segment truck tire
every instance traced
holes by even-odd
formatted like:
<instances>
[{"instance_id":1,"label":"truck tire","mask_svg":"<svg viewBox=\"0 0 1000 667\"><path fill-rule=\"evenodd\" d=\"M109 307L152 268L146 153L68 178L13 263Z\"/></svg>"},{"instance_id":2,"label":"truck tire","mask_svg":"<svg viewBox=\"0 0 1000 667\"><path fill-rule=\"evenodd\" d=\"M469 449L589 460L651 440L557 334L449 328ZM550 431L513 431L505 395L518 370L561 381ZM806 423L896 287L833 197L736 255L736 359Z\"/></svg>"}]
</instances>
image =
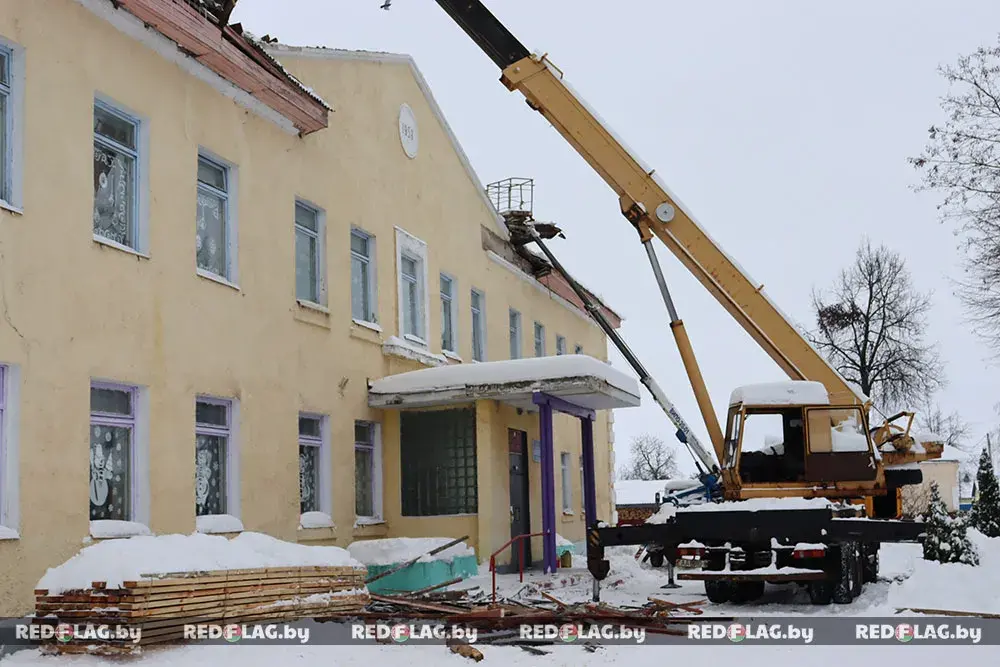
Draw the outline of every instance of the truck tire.
<instances>
[{"instance_id":1,"label":"truck tire","mask_svg":"<svg viewBox=\"0 0 1000 667\"><path fill-rule=\"evenodd\" d=\"M807 588L811 603L817 605L828 605L832 602L833 596L833 583L827 580L822 580L818 581L808 581Z\"/></svg>"},{"instance_id":2,"label":"truck tire","mask_svg":"<svg viewBox=\"0 0 1000 667\"><path fill-rule=\"evenodd\" d=\"M862 560L863 583L872 583L878 580L880 561L879 555L880 547L880 543L869 543L865 545L865 549Z\"/></svg>"},{"instance_id":3,"label":"truck tire","mask_svg":"<svg viewBox=\"0 0 1000 667\"><path fill-rule=\"evenodd\" d=\"M660 551L649 554L649 561L652 567L659 568L663 566L664 560L664 554Z\"/></svg>"},{"instance_id":4,"label":"truck tire","mask_svg":"<svg viewBox=\"0 0 1000 667\"><path fill-rule=\"evenodd\" d=\"M861 560L857 543L847 542L840 545L838 561L834 560L839 566L836 571L837 575L833 587L833 601L838 604L849 604L859 595L861 587Z\"/></svg>"},{"instance_id":5,"label":"truck tire","mask_svg":"<svg viewBox=\"0 0 1000 667\"><path fill-rule=\"evenodd\" d=\"M745 603L754 601L760 598L764 594L765 585L765 581L749 581L747 582L739 582L732 585L732 593L731 598L734 603Z\"/></svg>"},{"instance_id":6,"label":"truck tire","mask_svg":"<svg viewBox=\"0 0 1000 667\"><path fill-rule=\"evenodd\" d=\"M719 604L727 602L731 599L733 592L733 588L731 582L720 580L705 580L705 588L706 596L711 602Z\"/></svg>"}]
</instances>

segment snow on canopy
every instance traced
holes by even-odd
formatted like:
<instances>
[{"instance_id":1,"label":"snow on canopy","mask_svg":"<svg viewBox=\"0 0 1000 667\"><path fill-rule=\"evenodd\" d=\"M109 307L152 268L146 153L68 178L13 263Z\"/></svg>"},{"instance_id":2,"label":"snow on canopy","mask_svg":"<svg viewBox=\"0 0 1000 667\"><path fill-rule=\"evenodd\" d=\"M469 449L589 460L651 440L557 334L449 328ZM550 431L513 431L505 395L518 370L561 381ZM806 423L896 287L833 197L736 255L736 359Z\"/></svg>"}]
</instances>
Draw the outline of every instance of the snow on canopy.
<instances>
[{"instance_id":1,"label":"snow on canopy","mask_svg":"<svg viewBox=\"0 0 1000 667\"><path fill-rule=\"evenodd\" d=\"M384 394L417 392L464 388L469 386L541 381L577 377L595 377L628 394L639 396L638 384L635 379L603 362L587 355L558 355L551 356L468 364L458 364L417 370L390 376L374 381L369 389L371 394Z\"/></svg>"},{"instance_id":2,"label":"snow on canopy","mask_svg":"<svg viewBox=\"0 0 1000 667\"><path fill-rule=\"evenodd\" d=\"M123 582L140 580L149 575L169 573L272 567L329 566L363 566L344 549L331 546L310 546L282 541L261 533L245 532L232 539L218 535L194 534L188 535L174 534L155 536L143 536L105 541L86 547L61 565L49 569L34 588L47 589L53 596L69 590L90 588L94 581L106 582L107 588L120 588Z\"/></svg>"},{"instance_id":3,"label":"snow on canopy","mask_svg":"<svg viewBox=\"0 0 1000 667\"><path fill-rule=\"evenodd\" d=\"M427 553L452 541L454 538L440 537L407 538L406 537L355 541L346 548L351 557L366 565L388 565L405 562L420 557L420 562L449 561L459 557L476 555L474 549L463 542L432 555L427 555Z\"/></svg>"},{"instance_id":4,"label":"snow on canopy","mask_svg":"<svg viewBox=\"0 0 1000 667\"><path fill-rule=\"evenodd\" d=\"M741 403L748 405L794 405L798 404L817 405L829 405L829 398L826 388L822 383L813 381L785 381L779 382L755 384L739 387L732 392L730 400L730 405Z\"/></svg>"}]
</instances>

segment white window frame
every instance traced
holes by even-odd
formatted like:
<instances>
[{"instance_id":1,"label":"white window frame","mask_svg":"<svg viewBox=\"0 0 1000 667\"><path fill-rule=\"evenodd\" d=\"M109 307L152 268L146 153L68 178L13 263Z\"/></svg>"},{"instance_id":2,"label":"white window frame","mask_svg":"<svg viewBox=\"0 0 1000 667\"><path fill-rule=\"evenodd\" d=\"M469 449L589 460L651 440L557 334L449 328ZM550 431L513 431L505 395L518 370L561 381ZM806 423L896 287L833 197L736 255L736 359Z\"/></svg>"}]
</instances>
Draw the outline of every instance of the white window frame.
<instances>
[{"instance_id":1,"label":"white window frame","mask_svg":"<svg viewBox=\"0 0 1000 667\"><path fill-rule=\"evenodd\" d=\"M472 360L482 362L487 360L487 343L486 336L487 332L486 319L486 298L485 293L481 290L474 288L470 290L470 329L473 333L471 342L472 348ZM481 349L477 350L475 344L475 334L478 334ZM473 305L478 297L479 307L478 309ZM475 314L478 314L478 326L477 324Z\"/></svg>"},{"instance_id":2,"label":"white window frame","mask_svg":"<svg viewBox=\"0 0 1000 667\"><path fill-rule=\"evenodd\" d=\"M147 256L149 251L148 211L149 207L148 187L149 121L133 110L102 94L97 94L94 99L93 114L99 109L132 125L135 133L135 148L131 149L92 131L94 144L101 144L111 149L125 153L133 159L134 165L131 220L132 245L123 244L98 234L94 229L93 234L94 241L127 252ZM91 198L93 206L93 192Z\"/></svg>"},{"instance_id":3,"label":"white window frame","mask_svg":"<svg viewBox=\"0 0 1000 667\"><path fill-rule=\"evenodd\" d=\"M295 198L295 209L301 207L316 215L317 230L313 231L293 221L293 225L297 241L297 236L300 232L316 240L316 275L315 280L316 300L306 299L299 296L297 292L297 263L295 267L296 273L295 287L297 301L301 303L310 303L322 306L327 306L326 249L326 214L324 210L307 200L300 198ZM296 263L299 255L295 252Z\"/></svg>"},{"instance_id":4,"label":"white window frame","mask_svg":"<svg viewBox=\"0 0 1000 667\"><path fill-rule=\"evenodd\" d=\"M22 213L23 177L23 138L25 82L25 65L24 48L19 45L0 36L0 49L7 58L8 68L8 82L3 92L6 98L5 112L0 118L5 139L0 157L5 167L3 180L0 184L0 208L16 213Z\"/></svg>"},{"instance_id":5,"label":"white window frame","mask_svg":"<svg viewBox=\"0 0 1000 667\"><path fill-rule=\"evenodd\" d=\"M88 410L90 429L96 422L104 425L127 426L131 428L129 460L130 470L130 512L127 520L136 524L134 531L116 531L116 536L124 537L130 534L147 534L150 515L149 440L149 397L148 388L104 379L91 380L90 389L105 389L129 392L132 406L132 417L124 418L118 415L99 413Z\"/></svg>"},{"instance_id":6,"label":"white window frame","mask_svg":"<svg viewBox=\"0 0 1000 667\"><path fill-rule=\"evenodd\" d=\"M572 481L570 473L571 455L567 452L560 452L560 458L562 511L566 515L573 514L572 503L573 494L572 485Z\"/></svg>"},{"instance_id":7,"label":"white window frame","mask_svg":"<svg viewBox=\"0 0 1000 667\"><path fill-rule=\"evenodd\" d=\"M378 320L376 255L377 251L376 244L376 237L360 228L352 227L350 231L351 237L363 238L367 243L368 253L367 257L355 252L349 243L348 247L352 264L354 259L364 262L367 266L367 279L364 287L368 303L368 312L364 313L362 318L355 317L353 310L353 281L351 281L351 307L352 320L359 323L377 324Z\"/></svg>"},{"instance_id":8,"label":"white window frame","mask_svg":"<svg viewBox=\"0 0 1000 667\"><path fill-rule=\"evenodd\" d=\"M195 180L198 194L203 192L224 198L226 205L226 219L224 224L226 252L226 265L225 276L197 266L197 253L195 260L196 272L199 276L237 288L239 283L238 240L238 224L239 174L236 165L199 146L195 172ZM203 160L225 172L226 192L198 181L197 173L197 164ZM195 219L197 220L197 207Z\"/></svg>"},{"instance_id":9,"label":"white window frame","mask_svg":"<svg viewBox=\"0 0 1000 667\"><path fill-rule=\"evenodd\" d=\"M428 346L429 316L430 311L429 304L427 248L426 243L396 226L396 267L397 277L396 281L398 295L397 306L399 335L405 339L426 348ZM417 317L418 331L414 333L406 333L405 327L402 262L404 256L415 262L417 274Z\"/></svg>"},{"instance_id":10,"label":"white window frame","mask_svg":"<svg viewBox=\"0 0 1000 667\"><path fill-rule=\"evenodd\" d=\"M566 338L564 336L557 334L556 337L556 355L558 356L565 355L567 352Z\"/></svg>"},{"instance_id":11,"label":"white window frame","mask_svg":"<svg viewBox=\"0 0 1000 667\"><path fill-rule=\"evenodd\" d=\"M319 468L318 481L319 486L318 491L319 496L318 511L326 515L329 522L329 527L333 525L332 517L333 511L332 494L332 464L330 446L330 435L329 416L317 413L300 412L298 418L314 419L320 421L320 437L305 436L299 431L298 436L299 446L307 446L319 448L319 455L317 464Z\"/></svg>"},{"instance_id":12,"label":"white window frame","mask_svg":"<svg viewBox=\"0 0 1000 667\"><path fill-rule=\"evenodd\" d=\"M515 309L510 308L508 315L508 324L510 355L510 359L517 359L522 358L522 320L521 313Z\"/></svg>"},{"instance_id":13,"label":"white window frame","mask_svg":"<svg viewBox=\"0 0 1000 667\"><path fill-rule=\"evenodd\" d=\"M546 346L545 327L540 321L535 321L533 324L533 349L535 357L542 357L546 356Z\"/></svg>"},{"instance_id":14,"label":"white window frame","mask_svg":"<svg viewBox=\"0 0 1000 667\"><path fill-rule=\"evenodd\" d=\"M442 290L440 294L442 314L442 329L441 333L442 345L442 351L454 353L458 353L458 281L453 275L442 272L439 277L439 280L446 280L450 283L451 294L446 296ZM445 347L444 342L445 338L444 323L444 316L445 308L447 308L450 315L450 321L451 331L449 332L451 340L451 347Z\"/></svg>"},{"instance_id":15,"label":"white window frame","mask_svg":"<svg viewBox=\"0 0 1000 667\"><path fill-rule=\"evenodd\" d=\"M20 375L20 367L12 364L0 364L0 540L19 539L20 499L19 487L20 477L19 471Z\"/></svg>"},{"instance_id":16,"label":"white window frame","mask_svg":"<svg viewBox=\"0 0 1000 667\"><path fill-rule=\"evenodd\" d=\"M351 426L355 426L359 423L368 424L372 430L372 487L373 499L372 503L374 515L369 516L361 516L356 514L356 524L362 525L376 523L382 523L384 520L382 499L383 493L382 447L381 423L367 420L356 420ZM355 437L354 447L355 453L359 444ZM355 489L355 511L356 509L356 497L357 489ZM356 462L356 453L353 458Z\"/></svg>"},{"instance_id":17,"label":"white window frame","mask_svg":"<svg viewBox=\"0 0 1000 667\"><path fill-rule=\"evenodd\" d=\"M239 401L234 398L223 398L206 395L198 395L195 400L195 408L199 402L223 406L227 408L227 427L221 427L216 425L198 424L195 411L195 438L199 435L221 435L227 437L226 446L226 514L240 520L241 515L240 496L239 410Z\"/></svg>"}]
</instances>

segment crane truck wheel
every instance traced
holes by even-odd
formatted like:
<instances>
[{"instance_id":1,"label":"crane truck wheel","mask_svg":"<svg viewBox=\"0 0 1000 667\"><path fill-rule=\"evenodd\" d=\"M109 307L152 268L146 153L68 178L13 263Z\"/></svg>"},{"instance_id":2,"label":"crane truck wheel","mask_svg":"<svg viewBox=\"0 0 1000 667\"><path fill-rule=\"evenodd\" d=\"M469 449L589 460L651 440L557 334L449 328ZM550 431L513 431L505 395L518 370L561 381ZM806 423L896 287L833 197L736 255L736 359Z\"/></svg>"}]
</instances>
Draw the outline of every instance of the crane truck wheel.
<instances>
[{"instance_id":1,"label":"crane truck wheel","mask_svg":"<svg viewBox=\"0 0 1000 667\"><path fill-rule=\"evenodd\" d=\"M765 581L749 581L747 582L739 582L732 585L733 590L731 597L732 601L738 603L745 603L754 601L760 598L764 594L765 585Z\"/></svg>"},{"instance_id":2,"label":"crane truck wheel","mask_svg":"<svg viewBox=\"0 0 1000 667\"><path fill-rule=\"evenodd\" d=\"M654 552L649 555L649 561L652 567L659 568L663 566L664 560L664 554L661 552Z\"/></svg>"},{"instance_id":3,"label":"crane truck wheel","mask_svg":"<svg viewBox=\"0 0 1000 667\"><path fill-rule=\"evenodd\" d=\"M828 605L832 602L833 596L833 583L826 580L810 581L807 587L811 603L817 605Z\"/></svg>"},{"instance_id":4,"label":"crane truck wheel","mask_svg":"<svg viewBox=\"0 0 1000 667\"><path fill-rule=\"evenodd\" d=\"M840 552L838 573L833 588L833 601L838 604L850 604L860 593L862 585L862 560L858 543L848 542L840 545Z\"/></svg>"},{"instance_id":5,"label":"crane truck wheel","mask_svg":"<svg viewBox=\"0 0 1000 667\"><path fill-rule=\"evenodd\" d=\"M878 579L880 562L879 555L880 547L880 543L866 543L862 560L863 582L868 583L874 582Z\"/></svg>"},{"instance_id":6,"label":"crane truck wheel","mask_svg":"<svg viewBox=\"0 0 1000 667\"><path fill-rule=\"evenodd\" d=\"M712 603L724 603L729 601L733 595L733 587L731 582L719 580L705 580L705 586L706 596Z\"/></svg>"}]
</instances>

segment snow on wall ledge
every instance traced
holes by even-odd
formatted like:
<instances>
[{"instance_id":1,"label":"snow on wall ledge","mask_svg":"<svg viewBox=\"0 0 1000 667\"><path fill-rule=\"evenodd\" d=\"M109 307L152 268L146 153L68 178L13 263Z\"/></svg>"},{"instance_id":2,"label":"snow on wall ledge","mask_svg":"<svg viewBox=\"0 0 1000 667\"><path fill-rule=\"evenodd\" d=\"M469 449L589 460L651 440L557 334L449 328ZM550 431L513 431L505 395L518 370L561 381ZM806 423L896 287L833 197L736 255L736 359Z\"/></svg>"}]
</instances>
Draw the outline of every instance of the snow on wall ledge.
<instances>
[{"instance_id":1,"label":"snow on wall ledge","mask_svg":"<svg viewBox=\"0 0 1000 667\"><path fill-rule=\"evenodd\" d=\"M344 549L337 547L304 545L282 541L261 533L245 532L232 539L221 536L204 534L144 536L102 542L85 548L64 563L48 570L34 588L48 589L54 595L69 590L90 588L94 581L105 581L108 588L119 588L124 581L140 580L151 574L271 567L329 566L364 567Z\"/></svg>"},{"instance_id":2,"label":"snow on wall ledge","mask_svg":"<svg viewBox=\"0 0 1000 667\"><path fill-rule=\"evenodd\" d=\"M639 393L637 381L628 375L595 358L585 355L558 355L553 356L445 366L414 371L386 377L373 382L369 390L371 394L384 394L418 392L461 388L477 385L490 385L516 382L552 380L569 377L595 377L620 390L637 397Z\"/></svg>"},{"instance_id":3,"label":"snow on wall ledge","mask_svg":"<svg viewBox=\"0 0 1000 667\"><path fill-rule=\"evenodd\" d=\"M365 565L388 565L405 562L420 557L420 562L443 561L450 561L457 557L475 556L475 551L465 543L460 543L433 555L425 555L430 551L451 542L453 538L427 537L423 538L394 538L371 540L363 540L351 543L347 548L351 556Z\"/></svg>"},{"instance_id":4,"label":"snow on wall ledge","mask_svg":"<svg viewBox=\"0 0 1000 667\"><path fill-rule=\"evenodd\" d=\"M764 405L829 404L829 398L826 388L822 383L813 381L784 381L778 382L747 385L735 389L731 394L730 405L741 403L748 405Z\"/></svg>"},{"instance_id":5,"label":"snow on wall ledge","mask_svg":"<svg viewBox=\"0 0 1000 667\"><path fill-rule=\"evenodd\" d=\"M789 497L785 498L755 498L739 501L730 501L687 506L680 509L678 513L717 511L752 511L821 509L832 507L831 501L824 498L810 498Z\"/></svg>"}]
</instances>

